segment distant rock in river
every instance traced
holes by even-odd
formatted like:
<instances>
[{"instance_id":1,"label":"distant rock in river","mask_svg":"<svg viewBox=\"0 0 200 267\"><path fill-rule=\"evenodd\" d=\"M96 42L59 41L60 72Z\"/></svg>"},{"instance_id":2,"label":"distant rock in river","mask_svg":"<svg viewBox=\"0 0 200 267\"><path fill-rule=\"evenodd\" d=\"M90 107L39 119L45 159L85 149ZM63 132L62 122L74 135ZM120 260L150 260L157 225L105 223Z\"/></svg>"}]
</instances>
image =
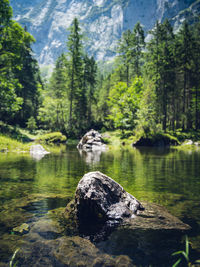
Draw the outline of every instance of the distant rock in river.
<instances>
[{"instance_id":1,"label":"distant rock in river","mask_svg":"<svg viewBox=\"0 0 200 267\"><path fill-rule=\"evenodd\" d=\"M83 136L78 145L77 148L86 151L104 150L106 149L106 145L103 142L101 134L99 132L92 129Z\"/></svg>"}]
</instances>

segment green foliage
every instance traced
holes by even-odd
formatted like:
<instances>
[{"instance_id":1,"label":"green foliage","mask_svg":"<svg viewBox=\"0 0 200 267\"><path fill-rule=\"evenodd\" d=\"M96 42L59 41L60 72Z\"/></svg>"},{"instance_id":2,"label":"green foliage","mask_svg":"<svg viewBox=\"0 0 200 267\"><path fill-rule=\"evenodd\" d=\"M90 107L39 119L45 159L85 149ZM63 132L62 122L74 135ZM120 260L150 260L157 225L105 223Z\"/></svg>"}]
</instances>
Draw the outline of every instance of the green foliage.
<instances>
[{"instance_id":1,"label":"green foliage","mask_svg":"<svg viewBox=\"0 0 200 267\"><path fill-rule=\"evenodd\" d=\"M108 105L110 108L110 114L108 118L113 121L115 129L116 128L118 128L122 130L122 131L126 129L131 129L133 128L135 124L136 116L139 105L141 99L143 87L143 82L141 77L136 77L130 87L129 86L128 88L126 83L122 82L117 83L113 88L111 88L109 95Z\"/></svg>"},{"instance_id":2,"label":"green foliage","mask_svg":"<svg viewBox=\"0 0 200 267\"><path fill-rule=\"evenodd\" d=\"M33 116L29 118L27 124L28 131L29 129L32 134L37 128L37 126L35 118Z\"/></svg>"},{"instance_id":3,"label":"green foliage","mask_svg":"<svg viewBox=\"0 0 200 267\"><path fill-rule=\"evenodd\" d=\"M30 141L30 139L26 134L21 132L19 128L15 126L16 127L7 124L1 121L0 122L0 133L9 137L13 139L15 139L19 141L28 142Z\"/></svg>"},{"instance_id":4,"label":"green foliage","mask_svg":"<svg viewBox=\"0 0 200 267\"><path fill-rule=\"evenodd\" d=\"M33 37L15 21L11 20L12 14L12 10L7 0L2 0L0 3L0 75L0 119L6 122L17 123L24 126L29 117L37 113L37 109L39 104L39 84L41 84L37 62L32 58L31 44L35 41Z\"/></svg>"},{"instance_id":5,"label":"green foliage","mask_svg":"<svg viewBox=\"0 0 200 267\"><path fill-rule=\"evenodd\" d=\"M119 41L117 49L118 54L111 68L99 71L95 59L84 53L83 38L78 19L74 19L70 28L67 44L68 52L59 56L56 62L51 78L46 82L44 90L38 65L32 54L31 44L36 41L28 32L12 19L12 11L7 0L1 0L0 6L0 119L11 124L17 124L21 127L28 127L32 132L37 126L41 129L65 133L68 137L77 138L91 128L120 129L123 136L127 136L134 131L137 136L153 136L159 133L170 132L175 133L177 129L187 130L200 128L200 22L193 27L184 22L179 32L175 34L168 20L162 23L158 22L150 33L151 37L149 42L145 44L143 28L139 22L130 30L125 31ZM43 76L47 79L47 70L43 70ZM101 12L97 6L93 12ZM126 1L117 1L124 5Z\"/></svg>"},{"instance_id":6,"label":"green foliage","mask_svg":"<svg viewBox=\"0 0 200 267\"><path fill-rule=\"evenodd\" d=\"M136 127L135 132L138 138L142 136L146 137L149 135L154 135L155 133L162 132L161 126L158 122L157 120L156 103L156 97L153 84L148 81L148 82L147 86L145 83L145 89L143 92L137 113Z\"/></svg>"},{"instance_id":7,"label":"green foliage","mask_svg":"<svg viewBox=\"0 0 200 267\"><path fill-rule=\"evenodd\" d=\"M118 49L119 56L118 57L119 61L121 61L121 70L123 78L123 81L126 81L128 87L130 82L131 76L135 77L141 75L141 67L142 51L145 45L144 38L144 32L139 22L135 25L135 26L132 33L129 29L123 33L121 38L119 42Z\"/></svg>"},{"instance_id":8,"label":"green foliage","mask_svg":"<svg viewBox=\"0 0 200 267\"><path fill-rule=\"evenodd\" d=\"M28 144L24 144L18 141L17 140L7 136L0 134L0 151L3 152L19 152L23 151L25 152L29 152L30 148L30 145Z\"/></svg>"},{"instance_id":9,"label":"green foliage","mask_svg":"<svg viewBox=\"0 0 200 267\"><path fill-rule=\"evenodd\" d=\"M97 74L97 65L93 57L90 58L86 55L84 58L84 62L83 85L85 88L86 92L87 111L86 115L87 117L87 124L89 128L92 127L92 121L94 121L93 116L93 109L92 111L93 104L95 104L96 99L95 94Z\"/></svg>"},{"instance_id":10,"label":"green foliage","mask_svg":"<svg viewBox=\"0 0 200 267\"><path fill-rule=\"evenodd\" d=\"M0 9L0 25L1 25L5 26L4 25L8 24L12 16L12 10L9 4L9 0L1 0Z\"/></svg>"},{"instance_id":11,"label":"green foliage","mask_svg":"<svg viewBox=\"0 0 200 267\"><path fill-rule=\"evenodd\" d=\"M57 59L56 64L49 82L46 89L43 93L43 101L42 105L39 109L37 118L39 122L40 127L54 131L60 131L65 132L66 124L67 124L68 112L69 108L68 107L67 94L66 89L67 91L67 81L68 83L67 70L68 62L65 55L63 54Z\"/></svg>"},{"instance_id":12,"label":"green foliage","mask_svg":"<svg viewBox=\"0 0 200 267\"><path fill-rule=\"evenodd\" d=\"M178 142L182 142L186 140L199 141L200 139L200 131L198 130L199 131L193 130L191 130L187 132L183 132L182 129L178 129L172 134L180 141Z\"/></svg>"},{"instance_id":13,"label":"green foliage","mask_svg":"<svg viewBox=\"0 0 200 267\"><path fill-rule=\"evenodd\" d=\"M66 142L67 138L62 133L58 132L54 132L52 133L48 133L38 137L35 141L40 143L51 144L57 144Z\"/></svg>"},{"instance_id":14,"label":"green foliage","mask_svg":"<svg viewBox=\"0 0 200 267\"><path fill-rule=\"evenodd\" d=\"M69 112L69 116L68 131L69 135L73 134L78 135L82 132L85 127L85 122L86 100L85 88L83 85L83 69L82 46L82 36L80 33L81 29L80 29L78 21L76 17L73 21L68 38L67 46L69 51L68 58L69 56L68 75L69 79L68 96L70 104Z\"/></svg>"},{"instance_id":15,"label":"green foliage","mask_svg":"<svg viewBox=\"0 0 200 267\"><path fill-rule=\"evenodd\" d=\"M158 122L162 124L162 129L165 131L167 127L167 122L168 118L172 113L168 114L169 109L174 110L175 108L175 90L175 63L174 58L175 40L172 27L167 20L162 24L157 22L155 27L151 33L153 38L151 40L147 45L146 62L145 66L149 79L152 80L155 87L154 91L156 99L156 105L158 120ZM174 117L172 117L172 124L174 124ZM175 115L175 111L174 113L171 115Z\"/></svg>"}]
</instances>

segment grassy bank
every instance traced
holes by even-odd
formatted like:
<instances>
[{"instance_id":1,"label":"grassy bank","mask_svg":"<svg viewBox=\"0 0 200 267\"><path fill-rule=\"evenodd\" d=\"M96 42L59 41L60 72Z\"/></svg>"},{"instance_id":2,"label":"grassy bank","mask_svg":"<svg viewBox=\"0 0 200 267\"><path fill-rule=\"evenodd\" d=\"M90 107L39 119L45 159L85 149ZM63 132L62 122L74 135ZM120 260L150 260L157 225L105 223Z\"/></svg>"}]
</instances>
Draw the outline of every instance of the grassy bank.
<instances>
[{"instance_id":1,"label":"grassy bank","mask_svg":"<svg viewBox=\"0 0 200 267\"><path fill-rule=\"evenodd\" d=\"M115 147L116 146L130 146L136 139L136 137L128 134L123 136L120 130L117 130L113 131L107 131L103 133L102 134L103 139L104 143L105 143L109 146Z\"/></svg>"},{"instance_id":2,"label":"grassy bank","mask_svg":"<svg viewBox=\"0 0 200 267\"><path fill-rule=\"evenodd\" d=\"M7 152L24 153L28 153L30 150L31 145L36 144L42 144L42 145L47 151L55 153L58 153L64 149L65 149L66 140L66 136L63 135L59 132L48 133L41 131L36 132L38 133L31 133L27 130L26 129L22 129L8 125L0 121L0 152ZM64 144L63 146L60 144Z\"/></svg>"},{"instance_id":3,"label":"grassy bank","mask_svg":"<svg viewBox=\"0 0 200 267\"><path fill-rule=\"evenodd\" d=\"M0 152L25 152L23 153L29 152L31 144L42 144L46 150L50 152L57 153L66 149L66 145L77 145L79 140L68 139L63 135L59 132L48 133L43 131L38 131L33 134L31 134L28 130L10 126L0 122ZM200 131L192 131L188 132L176 131L177 132L162 133L151 135L145 136L150 139L150 141L154 142L161 140L165 141L168 140L172 143L175 141L177 141L178 146L174 146L178 149L196 149L200 147ZM131 147L131 145L142 137L137 133L134 135L132 131L125 131L122 133L119 129L114 131L107 131L102 133L104 143L113 148L116 147Z\"/></svg>"},{"instance_id":4,"label":"grassy bank","mask_svg":"<svg viewBox=\"0 0 200 267\"><path fill-rule=\"evenodd\" d=\"M31 144L32 143L23 143L17 140L5 135L0 135L0 152L29 152Z\"/></svg>"},{"instance_id":5,"label":"grassy bank","mask_svg":"<svg viewBox=\"0 0 200 267\"><path fill-rule=\"evenodd\" d=\"M176 131L178 132L159 133L146 136L145 138L149 138L152 142L155 142L161 140L169 140L169 143L173 144L174 143L178 144L175 147L178 149L183 149L194 148L200 147L200 131L194 131L186 132ZM130 146L141 138L143 137L138 134L134 135L129 131L123 133L119 130L114 130L116 131L107 131L103 133L102 132L103 139L105 143L111 146Z\"/></svg>"}]
</instances>

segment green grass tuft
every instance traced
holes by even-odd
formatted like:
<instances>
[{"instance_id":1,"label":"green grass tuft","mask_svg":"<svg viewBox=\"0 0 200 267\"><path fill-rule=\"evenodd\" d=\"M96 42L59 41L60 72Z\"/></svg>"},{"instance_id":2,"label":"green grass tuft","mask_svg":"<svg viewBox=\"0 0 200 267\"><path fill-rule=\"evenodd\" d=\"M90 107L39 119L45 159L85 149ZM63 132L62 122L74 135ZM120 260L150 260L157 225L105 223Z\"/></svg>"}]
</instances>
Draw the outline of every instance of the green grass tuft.
<instances>
[{"instance_id":1,"label":"green grass tuft","mask_svg":"<svg viewBox=\"0 0 200 267\"><path fill-rule=\"evenodd\" d=\"M58 132L54 132L52 133L48 133L40 136L35 139L36 142L47 144L56 144L65 143L67 139L66 136L62 135L62 133Z\"/></svg>"},{"instance_id":2,"label":"green grass tuft","mask_svg":"<svg viewBox=\"0 0 200 267\"><path fill-rule=\"evenodd\" d=\"M0 152L29 152L30 148L30 144L26 143L26 144L19 142L19 141L9 137L8 136L0 135Z\"/></svg>"}]
</instances>

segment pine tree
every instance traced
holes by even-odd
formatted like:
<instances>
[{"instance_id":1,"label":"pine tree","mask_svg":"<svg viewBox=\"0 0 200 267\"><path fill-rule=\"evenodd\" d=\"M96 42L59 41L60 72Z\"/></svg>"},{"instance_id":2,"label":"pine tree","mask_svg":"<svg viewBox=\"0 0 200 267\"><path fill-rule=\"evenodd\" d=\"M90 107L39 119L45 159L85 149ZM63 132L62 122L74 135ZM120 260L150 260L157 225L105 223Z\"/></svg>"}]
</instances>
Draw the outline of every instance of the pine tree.
<instances>
[{"instance_id":1,"label":"pine tree","mask_svg":"<svg viewBox=\"0 0 200 267\"><path fill-rule=\"evenodd\" d=\"M135 26L133 30L132 37L132 51L133 65L133 69L134 77L135 75L139 77L141 74L141 64L142 52L145 46L144 36L144 32L142 27L140 23L138 21Z\"/></svg>"},{"instance_id":2,"label":"pine tree","mask_svg":"<svg viewBox=\"0 0 200 267\"><path fill-rule=\"evenodd\" d=\"M129 86L130 80L130 69L132 58L132 34L130 30L126 30L122 35L122 37L119 42L118 48L119 58L121 59L121 63L125 68L125 78L127 86Z\"/></svg>"},{"instance_id":3,"label":"pine tree","mask_svg":"<svg viewBox=\"0 0 200 267\"><path fill-rule=\"evenodd\" d=\"M191 69L193 64L192 63L193 52L194 46L194 42L191 31L190 32L189 26L187 22L184 22L180 30L177 35L176 51L177 65L178 71L180 78L182 94L182 128L183 130L188 129L192 127L191 122L192 122L191 113L191 73L192 75Z\"/></svg>"},{"instance_id":4,"label":"pine tree","mask_svg":"<svg viewBox=\"0 0 200 267\"><path fill-rule=\"evenodd\" d=\"M39 67L37 62L33 56L33 51L32 53L31 45L35 40L27 31L25 27L23 37L23 45L20 54L21 61L22 66L20 70L16 69L15 74L19 81L21 85L21 89L17 93L23 100L22 108L20 112L15 116L15 120L22 126L24 127L30 117L34 117L35 120L37 120L38 110L40 103L40 89L43 87L40 75Z\"/></svg>"},{"instance_id":5,"label":"pine tree","mask_svg":"<svg viewBox=\"0 0 200 267\"><path fill-rule=\"evenodd\" d=\"M96 86L97 80L96 82L97 76L97 65L94 59L94 57L89 58L87 55L85 55L84 60L84 72L83 83L85 88L87 100L87 127L91 128L92 126L93 121L92 114L92 105L94 104L95 100L95 92Z\"/></svg>"},{"instance_id":6,"label":"pine tree","mask_svg":"<svg viewBox=\"0 0 200 267\"><path fill-rule=\"evenodd\" d=\"M157 100L156 104L158 118L158 122L162 123L162 127L165 132L167 127L167 122L169 122L171 113L170 110L170 106L174 107L173 99L174 95L175 81L175 70L174 53L174 49L175 41L172 27L167 20L162 24L157 22L155 27L151 33L152 34L152 38L147 47L146 68L149 77L155 85L155 92Z\"/></svg>"},{"instance_id":7,"label":"pine tree","mask_svg":"<svg viewBox=\"0 0 200 267\"><path fill-rule=\"evenodd\" d=\"M193 28L194 38L193 60L194 62L193 66L192 79L192 85L194 89L193 92L193 110L194 116L194 128L197 129L195 130L200 129L200 56L199 58L200 52L200 22L199 22L195 24Z\"/></svg>"},{"instance_id":8,"label":"pine tree","mask_svg":"<svg viewBox=\"0 0 200 267\"><path fill-rule=\"evenodd\" d=\"M85 116L86 112L86 94L85 89L83 85L83 68L82 45L82 36L80 33L79 21L75 18L70 29L70 33L68 39L67 46L69 51L68 56L69 54L69 66L68 70L69 70L68 74L69 78L69 100L70 104L69 115L69 120L68 129L69 135L75 134L76 135L80 135L86 127L86 120Z\"/></svg>"},{"instance_id":9,"label":"pine tree","mask_svg":"<svg viewBox=\"0 0 200 267\"><path fill-rule=\"evenodd\" d=\"M67 113L66 115L68 103L66 100L66 93L68 80L67 73L68 62L65 55L61 54L58 58L56 62L55 68L53 72L51 77L49 86L50 94L54 101L55 109L55 121L54 128L59 131L64 132L65 133Z\"/></svg>"}]
</instances>

